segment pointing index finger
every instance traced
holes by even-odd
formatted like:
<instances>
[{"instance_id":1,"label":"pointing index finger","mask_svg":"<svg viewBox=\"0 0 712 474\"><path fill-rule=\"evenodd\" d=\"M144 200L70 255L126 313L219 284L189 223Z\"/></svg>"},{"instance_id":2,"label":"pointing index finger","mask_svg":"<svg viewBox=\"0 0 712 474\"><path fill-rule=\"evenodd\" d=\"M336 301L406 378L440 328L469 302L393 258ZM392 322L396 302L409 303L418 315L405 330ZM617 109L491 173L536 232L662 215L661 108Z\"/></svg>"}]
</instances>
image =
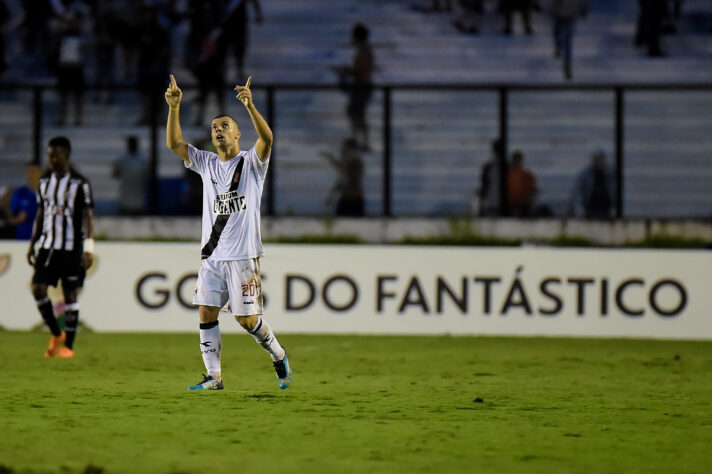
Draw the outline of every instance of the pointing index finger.
<instances>
[{"instance_id":1,"label":"pointing index finger","mask_svg":"<svg viewBox=\"0 0 712 474\"><path fill-rule=\"evenodd\" d=\"M252 78L253 77L249 76L246 83L244 87L248 89L250 88Z\"/></svg>"},{"instance_id":2,"label":"pointing index finger","mask_svg":"<svg viewBox=\"0 0 712 474\"><path fill-rule=\"evenodd\" d=\"M177 86L176 81L174 75L171 74L170 77L170 82L171 80L170 86L176 88Z\"/></svg>"}]
</instances>

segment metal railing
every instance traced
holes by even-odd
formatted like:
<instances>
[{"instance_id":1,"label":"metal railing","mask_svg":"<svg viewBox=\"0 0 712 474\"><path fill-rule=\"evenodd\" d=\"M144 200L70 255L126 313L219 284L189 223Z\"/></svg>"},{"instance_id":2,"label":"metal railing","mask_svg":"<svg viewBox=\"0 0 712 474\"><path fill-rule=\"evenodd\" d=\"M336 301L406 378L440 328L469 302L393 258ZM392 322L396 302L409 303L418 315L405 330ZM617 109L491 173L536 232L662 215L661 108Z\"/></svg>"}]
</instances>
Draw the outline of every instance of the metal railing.
<instances>
[{"instance_id":1,"label":"metal railing","mask_svg":"<svg viewBox=\"0 0 712 474\"><path fill-rule=\"evenodd\" d=\"M712 92L712 83L624 84L620 83L564 84L485 83L479 84L400 84L376 84L373 89L382 91L382 181L383 194L380 216L392 216L392 171L393 167L392 128L393 119L392 96L394 91L472 91L493 92L497 94L498 114L492 119L498 122L498 137L504 146L499 169L505 169L509 149L510 111L509 99L512 92L533 91L603 91L613 92L615 99L611 119L614 125L614 144L616 179L615 217L622 218L625 214L624 203L625 135L625 94L631 91L703 91ZM46 92L54 90L54 84L0 84L0 89L32 91L32 142L33 158L36 163L41 161L43 146L41 142L44 110L43 97ZM252 88L264 91L266 98L265 118L276 133L280 133L274 96L280 91L338 91L338 85L294 84L257 85ZM164 119L164 103L157 99L154 106L150 107L151 114L148 126L150 141L149 149L152 191L157 188L158 147L163 145L163 137L158 137L158 130ZM275 184L277 167L273 166L267 176L265 215L275 215ZM136 91L135 85L107 85L100 86L88 86L86 90ZM506 173L499 173L500 185L500 208L507 214L506 183ZM150 209L155 213L158 208L157 196L154 191L150 197ZM183 86L184 90L196 90L196 86ZM161 98L163 90L158 90L155 97ZM279 160L273 149L272 160Z\"/></svg>"}]
</instances>

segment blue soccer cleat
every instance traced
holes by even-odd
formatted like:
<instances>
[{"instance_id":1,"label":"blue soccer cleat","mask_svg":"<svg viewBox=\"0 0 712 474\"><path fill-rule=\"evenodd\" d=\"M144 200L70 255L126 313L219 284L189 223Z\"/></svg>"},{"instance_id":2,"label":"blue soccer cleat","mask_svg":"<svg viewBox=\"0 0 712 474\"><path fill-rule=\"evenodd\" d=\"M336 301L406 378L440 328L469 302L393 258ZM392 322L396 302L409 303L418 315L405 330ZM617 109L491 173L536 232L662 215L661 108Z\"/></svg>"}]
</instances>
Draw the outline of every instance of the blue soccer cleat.
<instances>
[{"instance_id":1,"label":"blue soccer cleat","mask_svg":"<svg viewBox=\"0 0 712 474\"><path fill-rule=\"evenodd\" d=\"M288 388L292 377L292 371L288 359L287 354L285 349L285 354L283 359L279 361L273 363L277 376L278 380L278 384L280 389L284 389Z\"/></svg>"},{"instance_id":2,"label":"blue soccer cleat","mask_svg":"<svg viewBox=\"0 0 712 474\"><path fill-rule=\"evenodd\" d=\"M207 376L203 373L203 380L196 385L188 387L188 390L223 390L223 385L222 381L217 380L211 376Z\"/></svg>"}]
</instances>

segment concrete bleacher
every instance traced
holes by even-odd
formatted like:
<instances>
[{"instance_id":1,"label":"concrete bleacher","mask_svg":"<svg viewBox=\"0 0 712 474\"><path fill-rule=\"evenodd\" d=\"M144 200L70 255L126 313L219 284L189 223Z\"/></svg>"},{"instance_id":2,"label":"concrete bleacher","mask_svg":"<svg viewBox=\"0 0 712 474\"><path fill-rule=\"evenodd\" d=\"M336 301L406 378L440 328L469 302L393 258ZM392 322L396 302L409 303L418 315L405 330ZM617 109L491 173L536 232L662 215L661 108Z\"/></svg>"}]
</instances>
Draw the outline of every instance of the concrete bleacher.
<instances>
[{"instance_id":1,"label":"concrete bleacher","mask_svg":"<svg viewBox=\"0 0 712 474\"><path fill-rule=\"evenodd\" d=\"M248 62L250 71L269 82L333 82L334 77L329 65L349 61L351 54L348 45L349 31L354 22L361 21L370 27L379 67L377 77L380 82L393 83L407 82L426 83L459 82L543 82L562 81L560 65L553 57L550 21L546 15L536 12L533 17L534 36L522 35L518 16L514 22L515 35L501 35L501 20L495 11L495 1L485 1L486 11L481 20L481 33L477 35L461 35L452 26L454 13L422 13L410 8L414 4L428 5L428 0L378 0L327 2L320 0L272 0L264 4L265 20L261 25L251 25L252 38ZM637 1L593 0L589 15L577 24L574 45L574 74L577 81L599 81L608 82L709 81L712 77L712 40L708 31L712 6L706 0L689 0L684 3L684 16L678 21L679 35L665 37L664 45L670 56L663 59L650 59L632 45L638 8Z\"/></svg>"},{"instance_id":2,"label":"concrete bleacher","mask_svg":"<svg viewBox=\"0 0 712 474\"><path fill-rule=\"evenodd\" d=\"M348 43L349 30L356 20L370 26L378 66L376 84L564 83L559 64L553 57L549 21L543 14L534 14L534 36L525 36L516 17L512 38L500 34L500 22L489 1L479 35L461 35L452 26L452 14L423 13L410 8L414 2L390 0L375 1L271 0L263 3L264 23L252 26L246 67L255 85L284 83L333 84L336 78L329 66L348 63L353 53ZM392 97L392 208L396 215L462 213L472 212L482 164L489 158L489 141L498 134L497 95L491 91L394 90ZM712 172L711 137L712 91L684 92L645 91L626 94L626 156L624 209L629 216L708 216L712 208L712 196L704 186ZM566 212L575 176L587 163L590 152L603 147L613 160L613 92L604 91L513 91L510 97L509 150L522 149L527 164L538 177L538 201L558 214ZM574 83L712 82L712 39L700 24L710 26L712 7L705 1L687 0L678 35L664 37L669 58L650 59L632 45L638 2L594 1L589 16L578 24L575 42ZM277 90L276 99L275 143L276 211L282 214L325 214L334 206L326 200L338 176L318 153L325 150L338 154L341 140L350 134L344 112L347 98L338 91ZM122 153L126 135L139 135L144 153L148 152L148 129L134 124L138 113L138 96L123 92L110 106L94 103L87 93L83 127L55 127L56 96L47 92L43 138L62 133L74 140L76 167L92 179L101 211L113 211L119 186L111 176L110 161ZM31 155L31 96L26 92L2 91L0 95L0 149L4 184L20 184L23 164ZM379 214L382 200L382 93L375 92L369 110L371 150L363 154L366 172L364 178L367 213ZM183 168L165 147L161 128L158 138L160 176L170 179L182 176ZM186 91L183 119L186 139L194 141L206 134L207 127L190 127L193 92ZM230 109L242 122L244 147L256 138L240 105L226 92ZM177 60L173 68L182 85L194 82ZM180 40L186 36L184 25L175 31L176 58L180 58ZM264 94L258 88L254 95L259 108L265 112ZM228 84L237 80L233 66L228 73ZM217 111L211 102L205 117Z\"/></svg>"}]
</instances>

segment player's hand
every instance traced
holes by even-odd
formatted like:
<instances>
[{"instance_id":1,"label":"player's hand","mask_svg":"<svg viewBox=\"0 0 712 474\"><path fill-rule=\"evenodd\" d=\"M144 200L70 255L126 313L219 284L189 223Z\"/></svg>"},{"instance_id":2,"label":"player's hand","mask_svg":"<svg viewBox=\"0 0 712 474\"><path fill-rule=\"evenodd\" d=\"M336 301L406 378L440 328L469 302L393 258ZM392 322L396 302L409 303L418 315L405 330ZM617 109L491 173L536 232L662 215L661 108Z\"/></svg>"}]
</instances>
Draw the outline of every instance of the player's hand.
<instances>
[{"instance_id":1,"label":"player's hand","mask_svg":"<svg viewBox=\"0 0 712 474\"><path fill-rule=\"evenodd\" d=\"M35 253L34 244L31 244L26 255L28 263L32 266L34 266L35 262Z\"/></svg>"},{"instance_id":2,"label":"player's hand","mask_svg":"<svg viewBox=\"0 0 712 474\"><path fill-rule=\"evenodd\" d=\"M93 253L83 252L81 259L81 263L82 267L86 270L87 269L92 265L93 261Z\"/></svg>"},{"instance_id":3,"label":"player's hand","mask_svg":"<svg viewBox=\"0 0 712 474\"><path fill-rule=\"evenodd\" d=\"M176 81L173 75L171 73L170 78L170 83L166 91L165 96L166 101L171 108L178 107L182 99L182 91L177 85Z\"/></svg>"},{"instance_id":4,"label":"player's hand","mask_svg":"<svg viewBox=\"0 0 712 474\"><path fill-rule=\"evenodd\" d=\"M235 86L234 90L238 92L237 97L246 107L250 107L252 104L252 94L250 89L251 81L251 75L247 80L246 84L243 86Z\"/></svg>"}]
</instances>

